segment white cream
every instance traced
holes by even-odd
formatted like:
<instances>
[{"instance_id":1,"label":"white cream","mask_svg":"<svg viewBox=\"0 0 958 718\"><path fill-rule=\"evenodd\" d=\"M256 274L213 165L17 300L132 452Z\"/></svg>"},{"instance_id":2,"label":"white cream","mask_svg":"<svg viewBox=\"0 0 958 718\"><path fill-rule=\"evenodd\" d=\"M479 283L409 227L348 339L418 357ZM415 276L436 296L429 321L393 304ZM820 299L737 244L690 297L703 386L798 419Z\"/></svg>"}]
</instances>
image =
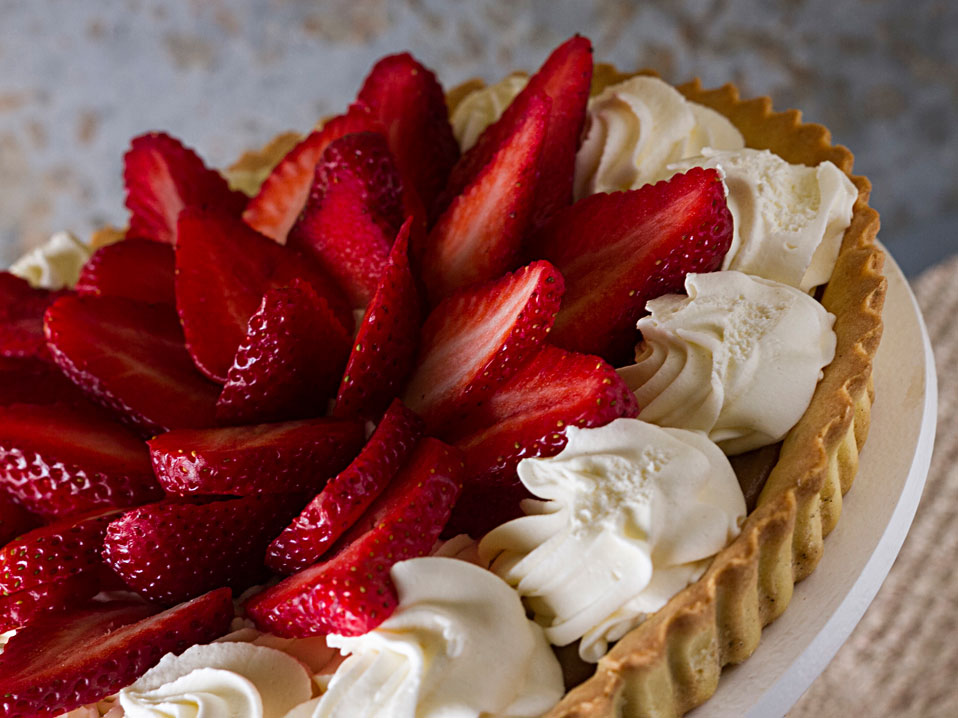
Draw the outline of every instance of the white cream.
<instances>
[{"instance_id":1,"label":"white cream","mask_svg":"<svg viewBox=\"0 0 958 718\"><path fill-rule=\"evenodd\" d=\"M374 630L356 637L329 635L327 641L349 655L334 675L326 693L317 701L303 706L295 713L296 718L466 718L537 716L551 708L564 694L561 669L540 628L527 619L518 595L497 576L468 562L452 558L428 557L396 563L390 572L400 597L398 610Z\"/></svg>"},{"instance_id":2,"label":"white cream","mask_svg":"<svg viewBox=\"0 0 958 718\"><path fill-rule=\"evenodd\" d=\"M637 76L612 86L590 100L587 115L585 137L576 157L575 180L575 199L594 193L633 189L668 177L673 173L667 169L668 165L684 158L701 154L704 148L737 149L744 147L743 136L724 116L704 106L689 102L674 88L658 78Z\"/></svg>"},{"instance_id":3,"label":"white cream","mask_svg":"<svg viewBox=\"0 0 958 718\"><path fill-rule=\"evenodd\" d=\"M640 408L639 418L660 425L706 432L729 456L780 441L805 412L824 367L831 363L835 350L834 317L809 295L782 283L729 271L686 276L686 295L665 295L646 304L650 314L637 322L643 338L636 350L636 364L617 370L637 397Z\"/></svg>"},{"instance_id":4,"label":"white cream","mask_svg":"<svg viewBox=\"0 0 958 718\"><path fill-rule=\"evenodd\" d=\"M505 110L528 83L528 77L518 74L512 74L497 83L475 90L460 101L450 118L453 133L463 152L469 150L476 142L484 130L499 119Z\"/></svg>"},{"instance_id":5,"label":"white cream","mask_svg":"<svg viewBox=\"0 0 958 718\"><path fill-rule=\"evenodd\" d=\"M309 672L300 662L279 650L236 641L194 646L179 656L168 654L156 665L130 686L120 691L119 701L128 718L278 718L282 718L294 708L313 698L313 686Z\"/></svg>"},{"instance_id":6,"label":"white cream","mask_svg":"<svg viewBox=\"0 0 958 718\"><path fill-rule=\"evenodd\" d=\"M731 269L777 281L807 291L828 281L834 268L844 233L850 223L857 190L848 177L829 160L814 167L790 164L768 150L746 149L734 151L702 150L702 156L671 164L669 169L683 171L695 166L721 168L728 191L728 205L733 218L733 241L722 268Z\"/></svg>"},{"instance_id":7,"label":"white cream","mask_svg":"<svg viewBox=\"0 0 958 718\"><path fill-rule=\"evenodd\" d=\"M64 231L53 234L47 242L24 255L10 267L10 272L26 280L34 287L56 290L74 286L78 280L83 266L93 253L90 247L70 233Z\"/></svg>"},{"instance_id":8,"label":"white cream","mask_svg":"<svg viewBox=\"0 0 958 718\"><path fill-rule=\"evenodd\" d=\"M745 515L745 504L739 484L725 455L703 433L661 428L636 419L618 419L603 427L594 429L567 428L568 445L553 458L521 460L517 469L523 484L542 501L527 501L523 507L527 514L490 531L479 544L482 558L492 560L492 569L521 594L554 645L566 645L581 638L579 653L584 660L595 662L606 652L607 646L666 603L671 596L699 577L710 559L739 532L739 522Z\"/></svg>"}]
</instances>

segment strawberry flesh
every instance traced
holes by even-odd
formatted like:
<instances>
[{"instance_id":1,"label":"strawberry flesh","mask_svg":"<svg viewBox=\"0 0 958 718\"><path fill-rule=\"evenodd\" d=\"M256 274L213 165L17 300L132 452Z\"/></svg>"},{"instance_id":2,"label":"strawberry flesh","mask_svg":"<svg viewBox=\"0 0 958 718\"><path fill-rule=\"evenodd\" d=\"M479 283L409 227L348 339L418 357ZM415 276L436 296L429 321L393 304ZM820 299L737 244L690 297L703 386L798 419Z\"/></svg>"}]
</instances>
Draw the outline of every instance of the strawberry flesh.
<instances>
[{"instance_id":1,"label":"strawberry flesh","mask_svg":"<svg viewBox=\"0 0 958 718\"><path fill-rule=\"evenodd\" d=\"M117 296L145 302L175 306L174 276L175 270L175 257L173 248L169 245L144 239L130 238L98 249L83 267L75 289L80 295Z\"/></svg>"},{"instance_id":2,"label":"strawberry flesh","mask_svg":"<svg viewBox=\"0 0 958 718\"><path fill-rule=\"evenodd\" d=\"M193 644L210 642L228 631L234 612L229 590L221 589L161 613L155 607L143 602L123 601L92 603L88 607L39 617L16 633L7 643L0 657L0 714L7 718L49 718L112 695L138 678L168 653L181 653Z\"/></svg>"},{"instance_id":3,"label":"strawberry flesh","mask_svg":"<svg viewBox=\"0 0 958 718\"><path fill-rule=\"evenodd\" d=\"M318 416L326 413L328 401L335 391L350 352L352 338L321 297L305 282L295 279L290 286L268 290L258 310L249 320L246 337L238 348L217 405L217 417L221 423L238 424L278 421Z\"/></svg>"},{"instance_id":4,"label":"strawberry flesh","mask_svg":"<svg viewBox=\"0 0 958 718\"><path fill-rule=\"evenodd\" d=\"M58 298L68 293L63 291L55 292L31 287L27 281L8 272L0 272L0 357L49 359L43 328L43 316L48 306Z\"/></svg>"},{"instance_id":5,"label":"strawberry flesh","mask_svg":"<svg viewBox=\"0 0 958 718\"><path fill-rule=\"evenodd\" d=\"M156 437L148 442L156 476L168 494L186 496L193 494L246 496L264 493L314 493L322 488L328 478L346 466L360 450L364 441L364 428L361 422L322 418L308 420L237 427L196 430L175 430Z\"/></svg>"},{"instance_id":6,"label":"strawberry flesh","mask_svg":"<svg viewBox=\"0 0 958 718\"><path fill-rule=\"evenodd\" d=\"M332 633L343 635L359 635L375 628L396 609L398 598L388 572L396 562L425 555L429 552L447 520L461 488L462 460L459 451L431 437L419 443L408 462L374 503L341 540L339 550L327 561L308 568L255 596L246 605L247 613L261 629L285 637L302 637Z\"/></svg>"},{"instance_id":7,"label":"strawberry flesh","mask_svg":"<svg viewBox=\"0 0 958 718\"><path fill-rule=\"evenodd\" d=\"M296 279L303 279L325 300L345 329L351 332L354 322L350 308L330 279L306 257L279 245L250 228L240 220L225 215L187 210L180 216L176 254L176 286L177 306L188 349L197 367L210 378L221 383L225 382L238 348L246 336L250 318L260 306L264 295L269 289L288 286Z\"/></svg>"},{"instance_id":8,"label":"strawberry flesh","mask_svg":"<svg viewBox=\"0 0 958 718\"><path fill-rule=\"evenodd\" d=\"M422 321L422 307L418 289L409 266L409 241L414 221L410 217L403 226L390 253L388 262L380 277L379 285L367 308L352 346L347 365L338 390L334 415L344 417L359 417L374 421L378 420L392 399L398 395L412 369L419 340L419 332Z\"/></svg>"},{"instance_id":9,"label":"strawberry flesh","mask_svg":"<svg viewBox=\"0 0 958 718\"><path fill-rule=\"evenodd\" d=\"M499 385L510 378L536 350L550 330L560 303L564 287L563 278L550 263L540 260L498 280L463 290L441 302L431 313L423 326L417 364L406 388L404 403L425 418L428 431L435 431L458 419L484 400Z\"/></svg>"},{"instance_id":10,"label":"strawberry flesh","mask_svg":"<svg viewBox=\"0 0 958 718\"><path fill-rule=\"evenodd\" d=\"M272 543L267 554L267 564L275 571L290 574L312 565L352 526L389 483L409 456L422 434L422 421L397 399L387 411L366 445L347 468L331 480L303 511Z\"/></svg>"},{"instance_id":11,"label":"strawberry flesh","mask_svg":"<svg viewBox=\"0 0 958 718\"><path fill-rule=\"evenodd\" d=\"M39 405L62 404L92 411L98 410L87 398L86 394L70 381L53 363L33 358L21 358L13 359L0 357L0 406L22 403Z\"/></svg>"},{"instance_id":12,"label":"strawberry flesh","mask_svg":"<svg viewBox=\"0 0 958 718\"><path fill-rule=\"evenodd\" d=\"M536 235L530 247L531 256L548 259L561 271L566 281L566 291L550 341L569 350L600 355L615 366L630 361L638 335L635 325L647 301L664 294L682 292L686 274L707 272L719 269L732 239L732 218L728 210L721 178L716 170L697 168L668 180L629 191L589 196L559 213Z\"/></svg>"},{"instance_id":13,"label":"strawberry flesh","mask_svg":"<svg viewBox=\"0 0 958 718\"><path fill-rule=\"evenodd\" d=\"M15 405L0 408L0 485L22 505L30 511L46 517L58 517L103 507L120 507L133 506L158 499L162 492L153 474L146 445L129 430L121 425L69 407Z\"/></svg>"},{"instance_id":14,"label":"strawberry flesh","mask_svg":"<svg viewBox=\"0 0 958 718\"><path fill-rule=\"evenodd\" d=\"M503 136L488 162L453 201L438 220L427 241L423 263L423 277L433 303L458 289L473 284L494 279L519 266L521 244L530 220L538 182L540 151L546 136L551 100L543 93L527 94L508 134Z\"/></svg>"},{"instance_id":15,"label":"strawberry flesh","mask_svg":"<svg viewBox=\"0 0 958 718\"><path fill-rule=\"evenodd\" d=\"M59 368L93 400L115 412L121 419L149 435L175 428L215 426L215 406L219 389L197 372L184 346L184 337L176 314L170 307L149 304L119 297L87 297L63 297L47 310L46 329L50 350Z\"/></svg>"},{"instance_id":16,"label":"strawberry flesh","mask_svg":"<svg viewBox=\"0 0 958 718\"><path fill-rule=\"evenodd\" d=\"M94 572L86 572L50 583L46 583L5 596L0 597L0 632L18 629L34 621L39 617L77 607L85 603L100 591L98 578Z\"/></svg>"},{"instance_id":17,"label":"strawberry flesh","mask_svg":"<svg viewBox=\"0 0 958 718\"><path fill-rule=\"evenodd\" d=\"M404 218L402 182L385 138L379 133L365 132L345 136L330 143L320 159L305 208L290 234L290 245L309 253L331 274L345 291L353 307L365 307L372 296L387 262L390 249Z\"/></svg>"},{"instance_id":18,"label":"strawberry flesh","mask_svg":"<svg viewBox=\"0 0 958 718\"><path fill-rule=\"evenodd\" d=\"M124 180L127 194L126 205L131 213L127 236L172 244L176 242L176 229L178 216L185 206L219 210L238 217L244 210L247 200L244 194L229 189L227 182L219 173L206 167L201 158L191 149L167 134L152 132L133 139L130 150L124 156Z\"/></svg>"},{"instance_id":19,"label":"strawberry flesh","mask_svg":"<svg viewBox=\"0 0 958 718\"><path fill-rule=\"evenodd\" d=\"M39 526L41 522L39 518L21 506L8 494L4 488L0 488L0 547L5 545L16 538Z\"/></svg>"}]
</instances>

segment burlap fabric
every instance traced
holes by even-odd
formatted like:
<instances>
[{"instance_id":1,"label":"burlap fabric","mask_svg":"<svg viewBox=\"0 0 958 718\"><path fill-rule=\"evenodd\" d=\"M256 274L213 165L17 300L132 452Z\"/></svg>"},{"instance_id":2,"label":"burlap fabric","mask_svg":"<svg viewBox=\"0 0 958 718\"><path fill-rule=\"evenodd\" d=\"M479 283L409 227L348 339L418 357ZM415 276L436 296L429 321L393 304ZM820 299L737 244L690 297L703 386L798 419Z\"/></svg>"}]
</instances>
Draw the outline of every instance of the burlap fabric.
<instances>
[{"instance_id":1,"label":"burlap fabric","mask_svg":"<svg viewBox=\"0 0 958 718\"><path fill-rule=\"evenodd\" d=\"M854 718L858 716L908 718L955 718L958 714L958 255L924 273L912 284L925 317L935 355L939 386L938 431L929 475L912 529L882 589L849 639L824 672L789 714L789 718Z\"/></svg>"}]
</instances>

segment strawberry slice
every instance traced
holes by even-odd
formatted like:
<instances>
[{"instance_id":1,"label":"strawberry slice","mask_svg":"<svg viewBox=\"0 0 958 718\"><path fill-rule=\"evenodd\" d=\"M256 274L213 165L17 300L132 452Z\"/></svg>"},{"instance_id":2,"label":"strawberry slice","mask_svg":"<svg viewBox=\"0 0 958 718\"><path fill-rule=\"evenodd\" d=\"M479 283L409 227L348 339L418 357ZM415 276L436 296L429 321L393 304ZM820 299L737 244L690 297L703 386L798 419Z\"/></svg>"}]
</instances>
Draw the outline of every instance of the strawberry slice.
<instances>
[{"instance_id":1,"label":"strawberry slice","mask_svg":"<svg viewBox=\"0 0 958 718\"><path fill-rule=\"evenodd\" d=\"M301 637L326 634L359 635L375 628L395 610L398 600L395 589L389 577L389 570L396 562L428 554L443 528L461 488L462 460L458 450L432 438L426 438L419 443L408 462L377 500L341 540L341 549L329 560L293 575L274 587L254 596L246 605L247 612L261 629L285 637Z\"/></svg>"},{"instance_id":2,"label":"strawberry slice","mask_svg":"<svg viewBox=\"0 0 958 718\"><path fill-rule=\"evenodd\" d=\"M480 406L474 409L464 423L451 432L455 445L464 451L469 473L462 496L453 513L450 526L478 537L499 523L518 515L518 501L527 496L516 475L515 467L522 458L556 455L566 444L565 427L600 427L619 417L635 417L639 413L635 397L612 367L598 357L574 353L546 345L508 381L502 385Z\"/></svg>"},{"instance_id":3,"label":"strawberry slice","mask_svg":"<svg viewBox=\"0 0 958 718\"><path fill-rule=\"evenodd\" d=\"M175 428L211 426L215 424L215 404L219 389L197 372L184 346L183 334L175 313L169 307L148 304L118 297L87 297L62 297L46 313L46 332L51 352L59 368L93 400L117 413L122 419L149 435Z\"/></svg>"},{"instance_id":4,"label":"strawberry slice","mask_svg":"<svg viewBox=\"0 0 958 718\"><path fill-rule=\"evenodd\" d=\"M378 420L392 398L398 394L413 367L422 319L422 308L418 290L409 266L409 240L414 221L411 217L403 225L389 255L389 260L380 277L378 288L367 308L356 337L339 388L334 411L335 416L363 418L374 421Z\"/></svg>"},{"instance_id":5,"label":"strawberry slice","mask_svg":"<svg viewBox=\"0 0 958 718\"><path fill-rule=\"evenodd\" d=\"M68 293L61 291L55 292L31 287L27 281L8 272L0 272L0 357L49 359L43 329L43 316L48 306L58 298Z\"/></svg>"},{"instance_id":6,"label":"strawberry slice","mask_svg":"<svg viewBox=\"0 0 958 718\"><path fill-rule=\"evenodd\" d=\"M358 103L351 106L345 115L334 117L324 124L321 130L314 131L292 149L277 165L263 183L257 195L250 200L243 214L244 221L262 234L281 244L285 244L289 233L306 203L314 177L316 167L324 151L331 142L347 134L370 131L383 132L384 128L367 107Z\"/></svg>"},{"instance_id":7,"label":"strawberry slice","mask_svg":"<svg viewBox=\"0 0 958 718\"><path fill-rule=\"evenodd\" d=\"M462 287L496 278L520 265L520 246L528 226L536 193L540 152L546 137L550 99L542 92L526 95L509 133L500 138L500 143L485 165L439 218L427 241L423 262L423 275L431 300L435 302Z\"/></svg>"},{"instance_id":8,"label":"strawberry slice","mask_svg":"<svg viewBox=\"0 0 958 718\"><path fill-rule=\"evenodd\" d=\"M153 475L146 445L133 433L121 425L69 407L14 405L0 408L0 485L19 503L30 511L46 517L58 517L103 507L133 506L158 499L162 492Z\"/></svg>"},{"instance_id":9,"label":"strawberry slice","mask_svg":"<svg viewBox=\"0 0 958 718\"><path fill-rule=\"evenodd\" d=\"M12 540L24 534L40 525L40 520L17 503L4 489L0 489L0 546L5 545Z\"/></svg>"},{"instance_id":10,"label":"strawberry slice","mask_svg":"<svg viewBox=\"0 0 958 718\"><path fill-rule=\"evenodd\" d=\"M132 238L98 249L83 267L75 289L80 295L117 296L147 302L175 306L174 278L175 260L174 249L169 245L149 240Z\"/></svg>"},{"instance_id":11,"label":"strawberry slice","mask_svg":"<svg viewBox=\"0 0 958 718\"><path fill-rule=\"evenodd\" d=\"M551 260L565 277L567 290L550 339L554 344L575 351L596 354L617 365L630 361L638 335L635 326L648 300L667 293L682 292L685 274L708 272L719 268L732 239L732 218L728 210L721 178L716 170L696 168L669 180L630 191L589 196L559 213L535 237L530 247L531 256Z\"/></svg>"},{"instance_id":12,"label":"strawberry slice","mask_svg":"<svg viewBox=\"0 0 958 718\"><path fill-rule=\"evenodd\" d=\"M364 307L373 295L388 259L389 252L404 218L402 182L385 138L379 133L365 132L344 136L330 143L316 167L315 178L302 214L290 233L290 245L309 253L343 286L353 307Z\"/></svg>"},{"instance_id":13,"label":"strawberry slice","mask_svg":"<svg viewBox=\"0 0 958 718\"><path fill-rule=\"evenodd\" d=\"M30 531L0 549L0 592L8 594L33 588L41 584L59 581L86 572L92 571L102 566L100 553L107 526L122 513L124 509L110 508L70 516L45 526Z\"/></svg>"},{"instance_id":14,"label":"strawberry slice","mask_svg":"<svg viewBox=\"0 0 958 718\"><path fill-rule=\"evenodd\" d=\"M106 561L128 586L149 600L171 605L221 586L242 590L266 578L265 553L270 542L302 508L304 500L297 495L264 494L216 501L204 499L177 499L136 508L108 526L102 554Z\"/></svg>"},{"instance_id":15,"label":"strawberry slice","mask_svg":"<svg viewBox=\"0 0 958 718\"><path fill-rule=\"evenodd\" d=\"M221 589L158 614L156 607L143 602L115 601L92 605L86 608L39 617L12 637L0 655L0 714L7 718L45 718L55 716L111 695L136 680L167 653L180 653L196 643L207 643L227 632L234 613L229 589Z\"/></svg>"},{"instance_id":16,"label":"strawberry slice","mask_svg":"<svg viewBox=\"0 0 958 718\"><path fill-rule=\"evenodd\" d=\"M217 403L217 417L221 423L241 424L294 419L325 414L349 355L352 339L326 304L307 283L295 279L290 286L267 291L259 309L249 320L246 337L239 347Z\"/></svg>"},{"instance_id":17,"label":"strawberry slice","mask_svg":"<svg viewBox=\"0 0 958 718\"><path fill-rule=\"evenodd\" d=\"M350 307L328 277L307 258L264 237L238 219L225 215L187 210L182 213L178 226L178 243L176 251L176 287L177 305L188 349L197 367L211 379L224 384L238 348L246 336L250 317L257 311L267 290L290 285L294 279L303 279L324 299L347 331L352 331L354 321Z\"/></svg>"},{"instance_id":18,"label":"strawberry slice","mask_svg":"<svg viewBox=\"0 0 958 718\"><path fill-rule=\"evenodd\" d=\"M158 436L148 442L156 476L168 494L186 496L193 494L218 494L244 496L262 493L306 493L318 491L330 476L341 470L360 450L366 437L361 422L324 418L291 422L199 430L176 430Z\"/></svg>"},{"instance_id":19,"label":"strawberry slice","mask_svg":"<svg viewBox=\"0 0 958 718\"><path fill-rule=\"evenodd\" d=\"M459 157L459 147L449 122L444 92L434 74L406 52L382 58L372 69L358 95L358 101L369 107L384 126L389 145L403 178L410 183L425 206L430 208L445 185L450 171Z\"/></svg>"},{"instance_id":20,"label":"strawberry slice","mask_svg":"<svg viewBox=\"0 0 958 718\"><path fill-rule=\"evenodd\" d=\"M482 402L498 385L510 378L535 351L551 328L564 290L563 278L549 262L535 262L496 281L461 291L440 303L427 318L422 330L417 365L405 391L404 403L425 419L428 431L440 429Z\"/></svg>"},{"instance_id":21,"label":"strawberry slice","mask_svg":"<svg viewBox=\"0 0 958 718\"><path fill-rule=\"evenodd\" d=\"M0 358L0 407L19 403L40 405L63 404L92 411L99 410L87 399L85 394L52 363L34 358Z\"/></svg>"},{"instance_id":22,"label":"strawberry slice","mask_svg":"<svg viewBox=\"0 0 958 718\"><path fill-rule=\"evenodd\" d=\"M81 606L100 591L99 581L95 572L86 572L59 581L43 584L5 596L0 597L0 633L23 627L44 615Z\"/></svg>"},{"instance_id":23,"label":"strawberry slice","mask_svg":"<svg viewBox=\"0 0 958 718\"><path fill-rule=\"evenodd\" d=\"M290 574L314 564L329 547L355 523L386 486L404 463L422 434L422 421L397 399L390 406L364 448L346 469L330 481L325 487L269 547L266 562L275 571Z\"/></svg>"},{"instance_id":24,"label":"strawberry slice","mask_svg":"<svg viewBox=\"0 0 958 718\"><path fill-rule=\"evenodd\" d=\"M130 150L124 156L124 179L126 190L126 205L131 214L127 236L175 244L177 219L182 209L189 207L216 209L238 217L244 210L247 200L244 194L229 189L227 182L219 173L206 167L201 158L178 140L164 133L153 132L133 138Z\"/></svg>"}]
</instances>

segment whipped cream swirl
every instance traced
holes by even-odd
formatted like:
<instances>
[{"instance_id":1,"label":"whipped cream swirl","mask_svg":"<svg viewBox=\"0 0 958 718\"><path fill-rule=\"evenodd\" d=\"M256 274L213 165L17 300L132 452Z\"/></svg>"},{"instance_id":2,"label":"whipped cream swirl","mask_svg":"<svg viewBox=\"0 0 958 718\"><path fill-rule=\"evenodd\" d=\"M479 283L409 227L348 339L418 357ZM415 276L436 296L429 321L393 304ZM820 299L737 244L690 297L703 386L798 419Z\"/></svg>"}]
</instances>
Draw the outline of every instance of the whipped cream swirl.
<instances>
[{"instance_id":1,"label":"whipped cream swirl","mask_svg":"<svg viewBox=\"0 0 958 718\"><path fill-rule=\"evenodd\" d=\"M687 275L685 286L688 295L667 295L648 302L650 314L637 322L643 338L636 350L636 364L617 370L635 394L641 409L639 418L656 424L706 432L729 456L780 441L805 412L824 368L833 360L836 344L833 315L807 294L787 285L733 271Z\"/></svg>"},{"instance_id":2,"label":"whipped cream swirl","mask_svg":"<svg viewBox=\"0 0 958 718\"><path fill-rule=\"evenodd\" d=\"M538 626L528 620L517 594L494 574L467 562L452 558L428 557L396 563L390 572L401 599L397 611L373 631L354 637L328 635L327 641L349 655L333 677L324 696L297 709L291 718L459 718L539 716L554 705L564 692L560 666Z\"/></svg>"},{"instance_id":3,"label":"whipped cream swirl","mask_svg":"<svg viewBox=\"0 0 958 718\"><path fill-rule=\"evenodd\" d=\"M497 83L475 90L462 99L453 112L450 118L453 133L463 152L469 150L488 126L498 121L505 110L528 83L528 77L521 74L511 74Z\"/></svg>"},{"instance_id":4,"label":"whipped cream swirl","mask_svg":"<svg viewBox=\"0 0 958 718\"><path fill-rule=\"evenodd\" d=\"M492 560L491 569L517 589L553 644L565 645L581 638L579 654L586 661L596 662L609 645L666 603L672 595L700 577L710 559L737 534L746 509L741 489L726 456L704 434L660 427L635 419L623 418L597 429L567 428L568 445L553 458L521 460L517 470L524 485L543 501L528 500L523 507L527 514L490 531L480 542L480 555Z\"/></svg>"},{"instance_id":5,"label":"whipped cream swirl","mask_svg":"<svg viewBox=\"0 0 958 718\"><path fill-rule=\"evenodd\" d=\"M47 242L22 256L10 268L10 272L26 280L34 287L55 290L74 286L78 280L83 266L92 254L91 248L69 232L63 231L53 234Z\"/></svg>"},{"instance_id":6,"label":"whipped cream swirl","mask_svg":"<svg viewBox=\"0 0 958 718\"><path fill-rule=\"evenodd\" d=\"M668 169L668 165L684 158L701 154L704 148L737 149L744 147L744 140L740 132L721 114L700 104L689 102L677 90L658 78L637 76L612 86L590 100L587 114L585 139L576 156L575 181L575 198L579 199L589 194L632 189L669 177L673 172Z\"/></svg>"}]
</instances>

